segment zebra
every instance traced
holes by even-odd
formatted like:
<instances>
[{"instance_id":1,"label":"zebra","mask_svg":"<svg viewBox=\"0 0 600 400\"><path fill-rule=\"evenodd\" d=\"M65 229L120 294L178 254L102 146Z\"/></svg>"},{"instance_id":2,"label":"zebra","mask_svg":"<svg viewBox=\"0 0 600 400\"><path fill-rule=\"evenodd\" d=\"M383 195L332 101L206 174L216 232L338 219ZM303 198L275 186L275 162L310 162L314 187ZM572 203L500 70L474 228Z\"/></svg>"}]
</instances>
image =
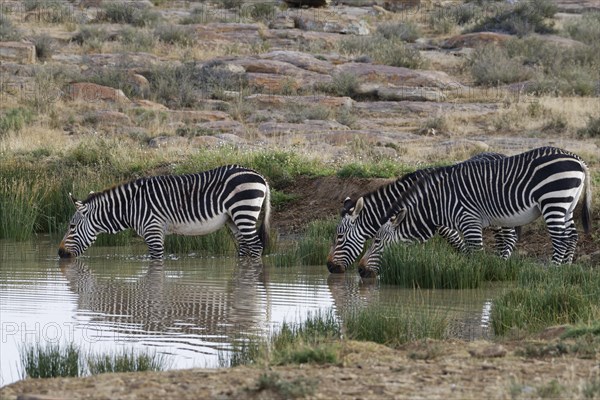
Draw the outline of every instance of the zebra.
<instances>
[{"instance_id":1,"label":"zebra","mask_svg":"<svg viewBox=\"0 0 600 400\"><path fill-rule=\"evenodd\" d=\"M394 242L425 242L433 236L438 226L445 226L462 232L468 249L472 251L480 250L482 246L482 228L491 224L506 226L516 226L529 223L542 216L546 223L553 249L551 263L556 264L570 264L573 259L578 236L573 219L573 212L583 191L582 221L585 233L589 233L591 226L591 186L589 171L585 163L579 156L561 149L552 147L542 147L510 157L479 163L467 163L441 168L424 177L400 197L387 213L387 221L376 234L371 246L359 262L359 273L363 276L373 276L378 274L381 255L385 247Z\"/></svg>"},{"instance_id":2,"label":"zebra","mask_svg":"<svg viewBox=\"0 0 600 400\"><path fill-rule=\"evenodd\" d=\"M349 198L345 198L341 213L341 219L337 227L335 240L327 259L327 266L330 273L343 273L359 256L366 241L374 236L386 219L386 213L396 200L417 181L437 169L428 167L403 176L395 181L361 197L355 202ZM504 260L511 255L518 238L517 231L513 228L493 228L496 241L496 250ZM437 227L438 233L447 240L452 247L461 252L465 252L465 245L459 233L454 229L441 225ZM503 154L488 152L482 152L462 163L482 162L504 158Z\"/></svg>"},{"instance_id":3,"label":"zebra","mask_svg":"<svg viewBox=\"0 0 600 400\"><path fill-rule=\"evenodd\" d=\"M132 228L145 240L151 259L162 259L164 254L164 238L169 234L192 235L203 235L216 231L226 224L236 239L239 256L260 257L268 242L271 210L269 185L265 178L255 171L238 165L227 165L195 174L144 177L97 193L91 193L86 200L80 201L70 195L77 211L70 220L68 230L60 244L58 253L61 258L78 257L95 241L98 233L115 233ZM258 232L257 227L261 210L263 210L263 220Z\"/></svg>"}]
</instances>

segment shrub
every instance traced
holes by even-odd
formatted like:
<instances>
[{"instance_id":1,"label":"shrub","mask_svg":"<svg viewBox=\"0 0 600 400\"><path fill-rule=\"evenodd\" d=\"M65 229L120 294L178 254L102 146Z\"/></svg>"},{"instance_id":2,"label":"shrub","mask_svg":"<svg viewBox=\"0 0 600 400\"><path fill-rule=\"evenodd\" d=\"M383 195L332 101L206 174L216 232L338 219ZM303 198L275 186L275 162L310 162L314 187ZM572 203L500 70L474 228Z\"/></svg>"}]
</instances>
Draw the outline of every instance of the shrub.
<instances>
[{"instance_id":1,"label":"shrub","mask_svg":"<svg viewBox=\"0 0 600 400\"><path fill-rule=\"evenodd\" d=\"M161 19L160 14L145 8L139 8L129 3L115 1L103 4L103 11L99 18L102 20L114 23L126 23L138 27L151 26L157 24Z\"/></svg>"},{"instance_id":2,"label":"shrub","mask_svg":"<svg viewBox=\"0 0 600 400\"><path fill-rule=\"evenodd\" d=\"M17 41L21 40L22 36L22 32L17 28L13 24L8 18L0 14L0 41Z\"/></svg>"},{"instance_id":3,"label":"shrub","mask_svg":"<svg viewBox=\"0 0 600 400\"><path fill-rule=\"evenodd\" d=\"M377 26L377 34L387 39L399 39L406 42L415 42L421 35L420 29L415 23L411 22L398 22L394 23L388 23Z\"/></svg>"},{"instance_id":4,"label":"shrub","mask_svg":"<svg viewBox=\"0 0 600 400\"><path fill-rule=\"evenodd\" d=\"M590 115L587 122L586 126L578 130L578 135L586 137L591 137L600 138L600 116L593 117L595 116Z\"/></svg>"},{"instance_id":5,"label":"shrub","mask_svg":"<svg viewBox=\"0 0 600 400\"><path fill-rule=\"evenodd\" d=\"M322 91L336 96L340 96L355 97L357 93L360 83L356 75L349 73L339 73L333 75L331 82L325 84L317 85L317 89Z\"/></svg>"},{"instance_id":6,"label":"shrub","mask_svg":"<svg viewBox=\"0 0 600 400\"><path fill-rule=\"evenodd\" d=\"M484 19L473 27L472 32L491 31L496 31L523 36L530 33L554 33L553 23L546 20L552 18L557 11L557 7L549 0L531 0L520 2L504 7L500 7L497 13Z\"/></svg>"},{"instance_id":7,"label":"shrub","mask_svg":"<svg viewBox=\"0 0 600 400\"><path fill-rule=\"evenodd\" d=\"M521 59L514 57L510 57L507 49L493 44L481 47L475 50L469 60L471 74L476 84L481 85L493 85L520 82L530 79L534 76L533 70L523 65Z\"/></svg>"},{"instance_id":8,"label":"shrub","mask_svg":"<svg viewBox=\"0 0 600 400\"><path fill-rule=\"evenodd\" d=\"M4 136L10 132L20 132L26 125L30 124L33 120L33 115L32 111L26 108L18 107L20 108L13 108L8 110L4 115L0 116L0 138Z\"/></svg>"},{"instance_id":9,"label":"shrub","mask_svg":"<svg viewBox=\"0 0 600 400\"><path fill-rule=\"evenodd\" d=\"M565 23L564 30L569 37L587 44L591 46L596 45L600 42L600 11L596 11L594 12L587 12L582 15L580 19L571 19Z\"/></svg>"},{"instance_id":10,"label":"shrub","mask_svg":"<svg viewBox=\"0 0 600 400\"><path fill-rule=\"evenodd\" d=\"M130 51L149 51L155 47L156 43L156 39L153 33L146 30L141 30L137 28L127 27L120 31L118 37L121 43Z\"/></svg>"},{"instance_id":11,"label":"shrub","mask_svg":"<svg viewBox=\"0 0 600 400\"><path fill-rule=\"evenodd\" d=\"M370 36L352 36L341 40L337 42L337 48L340 53L357 56L368 56L376 62L387 65L410 68L424 68L427 64L426 59L423 58L418 50L407 45L400 39L396 37L388 39L380 34Z\"/></svg>"},{"instance_id":12,"label":"shrub","mask_svg":"<svg viewBox=\"0 0 600 400\"><path fill-rule=\"evenodd\" d=\"M156 38L160 41L164 43L171 44L176 44L184 46L189 46L193 44L195 39L194 31L187 27L175 25L161 25L154 30L154 34Z\"/></svg>"},{"instance_id":13,"label":"shrub","mask_svg":"<svg viewBox=\"0 0 600 400\"><path fill-rule=\"evenodd\" d=\"M33 38L32 41L35 46L36 54L37 58L41 60L45 60L51 58L55 51L56 47L56 43L53 39L48 36L41 35Z\"/></svg>"}]
</instances>

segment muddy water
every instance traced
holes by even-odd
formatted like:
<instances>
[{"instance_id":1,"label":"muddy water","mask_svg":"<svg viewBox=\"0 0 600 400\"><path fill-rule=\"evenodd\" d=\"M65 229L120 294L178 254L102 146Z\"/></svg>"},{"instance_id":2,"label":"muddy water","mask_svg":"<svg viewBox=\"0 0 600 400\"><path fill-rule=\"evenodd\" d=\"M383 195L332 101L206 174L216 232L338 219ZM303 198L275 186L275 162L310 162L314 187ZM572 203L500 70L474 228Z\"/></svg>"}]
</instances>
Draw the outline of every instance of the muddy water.
<instances>
[{"instance_id":1,"label":"muddy water","mask_svg":"<svg viewBox=\"0 0 600 400\"><path fill-rule=\"evenodd\" d=\"M56 255L56 240L40 238L33 242L20 243L0 241L0 278L1 366L0 387L22 377L19 359L19 348L32 343L61 343L74 342L87 351L95 353L111 353L127 350L156 352L164 356L171 368L216 367L231 355L232 343L249 335L268 335L277 331L283 322L300 322L319 311L334 311L339 317L347 310L377 302L417 310L429 309L452 315L453 335L469 339L489 336L489 310L492 290L447 291L405 290L360 280L357 274L330 275L324 266L279 268L270 265L268 257L261 262L240 261L236 258L217 258L183 257L170 259L158 264L133 254L144 254L145 248L91 246L85 256L75 261L61 262Z\"/></svg>"}]
</instances>

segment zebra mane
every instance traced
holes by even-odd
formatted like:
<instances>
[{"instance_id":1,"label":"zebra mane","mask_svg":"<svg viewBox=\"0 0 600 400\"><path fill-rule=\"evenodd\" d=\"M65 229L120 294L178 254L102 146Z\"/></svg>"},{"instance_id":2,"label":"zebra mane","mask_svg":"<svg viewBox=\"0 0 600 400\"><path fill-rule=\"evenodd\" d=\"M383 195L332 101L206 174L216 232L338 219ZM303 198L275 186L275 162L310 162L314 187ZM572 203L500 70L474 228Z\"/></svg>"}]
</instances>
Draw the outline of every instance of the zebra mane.
<instances>
[{"instance_id":1,"label":"zebra mane","mask_svg":"<svg viewBox=\"0 0 600 400\"><path fill-rule=\"evenodd\" d=\"M394 216L413 198L413 194L421 191L426 190L428 183L433 180L438 180L447 174L451 169L461 166L459 165L450 165L446 166L434 167L416 171L413 174L419 173L416 181L405 191L397 198L387 211L383 221L387 221Z\"/></svg>"},{"instance_id":2,"label":"zebra mane","mask_svg":"<svg viewBox=\"0 0 600 400\"><path fill-rule=\"evenodd\" d=\"M131 185L147 179L148 178L139 178L134 180L118 184L113 185L98 192L90 192L88 196L82 203L87 204L98 198L100 198L120 187Z\"/></svg>"}]
</instances>

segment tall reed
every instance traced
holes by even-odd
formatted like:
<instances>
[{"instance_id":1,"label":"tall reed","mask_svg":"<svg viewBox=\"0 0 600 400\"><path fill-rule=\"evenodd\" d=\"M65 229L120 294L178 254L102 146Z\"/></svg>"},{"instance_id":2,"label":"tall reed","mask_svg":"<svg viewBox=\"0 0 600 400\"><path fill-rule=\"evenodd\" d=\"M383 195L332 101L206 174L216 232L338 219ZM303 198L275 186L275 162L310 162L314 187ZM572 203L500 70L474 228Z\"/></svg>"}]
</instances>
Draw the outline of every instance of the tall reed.
<instances>
[{"instance_id":1,"label":"tall reed","mask_svg":"<svg viewBox=\"0 0 600 400\"><path fill-rule=\"evenodd\" d=\"M73 343L65 344L57 344L53 343L45 344L36 343L27 345L19 349L23 378L79 377L111 372L159 371L168 369L169 363L165 356L150 352L137 352L132 349L126 349L109 353L93 353L85 354L81 347Z\"/></svg>"},{"instance_id":2,"label":"tall reed","mask_svg":"<svg viewBox=\"0 0 600 400\"><path fill-rule=\"evenodd\" d=\"M385 250L381 262L381 282L410 288L414 287L423 288L450 289L465 289L476 288L480 286L484 276L484 269L482 265L471 260L463 255L459 254L442 241L436 238L424 244L406 245L394 245Z\"/></svg>"},{"instance_id":3,"label":"tall reed","mask_svg":"<svg viewBox=\"0 0 600 400\"><path fill-rule=\"evenodd\" d=\"M166 357L158 353L144 352L139 353L131 349L124 349L119 352L104 354L89 354L86 358L86 362L88 370L91 375L95 375L105 373L130 372L153 371L161 371L168 368L168 363Z\"/></svg>"},{"instance_id":4,"label":"tall reed","mask_svg":"<svg viewBox=\"0 0 600 400\"><path fill-rule=\"evenodd\" d=\"M433 310L426 308L419 310L405 308L401 306L393 307L381 305L372 305L362 309L356 309L348 312L344 317L345 325L345 332L348 338L363 341L371 341L393 347L397 347L403 344L427 338L436 339L442 339L446 338L449 325L447 314L441 310Z\"/></svg>"},{"instance_id":5,"label":"tall reed","mask_svg":"<svg viewBox=\"0 0 600 400\"><path fill-rule=\"evenodd\" d=\"M17 177L0 177L0 238L10 238L16 240L28 240L37 230L37 222L43 208L42 201L44 197L46 188L43 183L36 180Z\"/></svg>"},{"instance_id":6,"label":"tall reed","mask_svg":"<svg viewBox=\"0 0 600 400\"><path fill-rule=\"evenodd\" d=\"M76 345L72 344L67 345L51 344L42 345L38 344L30 344L19 349L22 369L25 375L22 377L37 378L66 377L76 377L82 375L83 367L81 361L81 351Z\"/></svg>"},{"instance_id":7,"label":"tall reed","mask_svg":"<svg viewBox=\"0 0 600 400\"><path fill-rule=\"evenodd\" d=\"M515 330L520 331L533 332L541 330L549 326L561 324L589 324L600 319L600 269L575 265L570 266L550 267L532 266L521 271L518 278L518 286L507 290L492 302L492 325L494 332L498 335L503 335Z\"/></svg>"},{"instance_id":8,"label":"tall reed","mask_svg":"<svg viewBox=\"0 0 600 400\"><path fill-rule=\"evenodd\" d=\"M305 229L303 234L298 243L298 257L303 265L324 265L335 234L337 221L334 219L326 219L322 220L316 220L309 223Z\"/></svg>"},{"instance_id":9,"label":"tall reed","mask_svg":"<svg viewBox=\"0 0 600 400\"><path fill-rule=\"evenodd\" d=\"M533 263L515 254L507 260L503 260L495 254L485 251L462 254L456 251L440 238L436 238L424 244L410 245L399 244L390 247L384 251L381 263L381 282L407 287L447 289L462 289L479 288L484 281L512 281L516 279L520 271Z\"/></svg>"}]
</instances>

